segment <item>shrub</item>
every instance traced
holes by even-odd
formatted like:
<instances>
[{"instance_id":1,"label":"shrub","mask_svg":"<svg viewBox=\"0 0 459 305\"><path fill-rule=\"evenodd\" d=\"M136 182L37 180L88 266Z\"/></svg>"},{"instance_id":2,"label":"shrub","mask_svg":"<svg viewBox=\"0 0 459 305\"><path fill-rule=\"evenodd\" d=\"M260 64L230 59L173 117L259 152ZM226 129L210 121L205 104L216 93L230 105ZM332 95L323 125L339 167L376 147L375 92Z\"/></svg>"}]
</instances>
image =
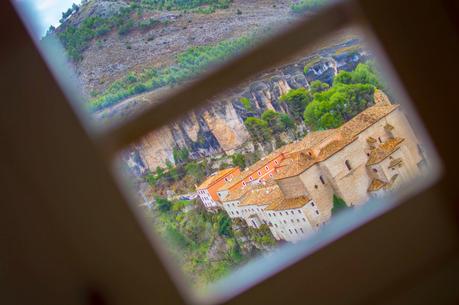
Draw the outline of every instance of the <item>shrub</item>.
<instances>
[{"instance_id":1,"label":"shrub","mask_svg":"<svg viewBox=\"0 0 459 305\"><path fill-rule=\"evenodd\" d=\"M245 168L245 156L243 154L239 153L236 153L232 155L231 158L233 166L236 166L240 168L241 170Z\"/></svg>"},{"instance_id":2,"label":"shrub","mask_svg":"<svg viewBox=\"0 0 459 305\"><path fill-rule=\"evenodd\" d=\"M333 206L331 211L332 215L335 215L341 211L346 209L348 207L345 201L341 198L334 194L333 197Z\"/></svg>"},{"instance_id":3,"label":"shrub","mask_svg":"<svg viewBox=\"0 0 459 305\"><path fill-rule=\"evenodd\" d=\"M286 103L289 111L292 116L295 120L299 122L303 120L303 114L307 105L312 101L312 96L308 90L304 88L299 88L297 89L291 90L287 93L281 96L280 101Z\"/></svg>"},{"instance_id":4,"label":"shrub","mask_svg":"<svg viewBox=\"0 0 459 305\"><path fill-rule=\"evenodd\" d=\"M243 97L240 99L240 103L241 102L243 106L246 111L251 111L253 110L249 99L245 97Z\"/></svg>"},{"instance_id":5,"label":"shrub","mask_svg":"<svg viewBox=\"0 0 459 305\"><path fill-rule=\"evenodd\" d=\"M255 142L263 143L268 141L271 140L271 131L266 121L253 117L249 117L243 122L246 127L249 133Z\"/></svg>"}]
</instances>

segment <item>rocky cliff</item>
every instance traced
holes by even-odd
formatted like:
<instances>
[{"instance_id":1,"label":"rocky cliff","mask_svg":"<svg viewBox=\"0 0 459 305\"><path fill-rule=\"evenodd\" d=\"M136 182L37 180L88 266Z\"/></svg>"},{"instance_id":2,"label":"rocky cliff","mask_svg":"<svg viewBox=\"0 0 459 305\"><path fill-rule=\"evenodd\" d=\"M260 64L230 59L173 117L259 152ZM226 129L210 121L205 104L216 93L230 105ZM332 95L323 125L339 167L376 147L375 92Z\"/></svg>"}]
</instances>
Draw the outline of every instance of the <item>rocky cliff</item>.
<instances>
[{"instance_id":1,"label":"rocky cliff","mask_svg":"<svg viewBox=\"0 0 459 305\"><path fill-rule=\"evenodd\" d=\"M287 106L279 101L280 97L291 89L308 86L314 79L329 83L340 69L351 70L366 56L359 46L359 42L346 33L339 38L314 52L256 76L249 82L223 94L211 102L207 107L184 114L181 120L146 135L136 146L136 150L129 158L133 164L139 164L139 172L165 165L166 160L173 161L173 148L188 148L191 158L198 158L222 153L231 154L250 140L249 135L243 123L248 116L259 117L267 108L280 112L288 112ZM167 66L174 63L178 54L191 47L210 45L233 38L247 35L258 29L277 28L295 20L297 16L291 13L290 6L293 1L251 0L233 0L228 9L219 9L212 13L205 14L184 10L144 10L130 13L129 18L138 23L148 20L156 20L155 26L144 29L135 28L124 34L120 34L120 26L103 30L103 34L87 40L87 46L81 49L81 59L72 62L87 96L104 92L110 85L126 76L129 72L140 72L146 69ZM77 28L92 18L111 18L136 1L126 0L85 0L77 11L70 15L55 32L60 33L69 28ZM150 105L173 88L163 87L153 91L132 97L93 114L98 120L112 122ZM241 103L241 98L247 98L250 102L250 107ZM88 33L82 32L76 41L84 37ZM90 27L97 27L98 20Z\"/></svg>"},{"instance_id":2,"label":"rocky cliff","mask_svg":"<svg viewBox=\"0 0 459 305\"><path fill-rule=\"evenodd\" d=\"M184 115L182 119L175 123L155 131L144 137L137 147L148 168L154 169L158 166L163 166L166 160L173 162L173 147L187 148L193 158L197 158L222 153L230 154L239 149L251 139L243 123L246 118L250 116L259 117L265 110L270 109L280 112L287 112L286 105L280 102L280 97L290 90L302 87L308 87L312 81L319 80L331 84L333 77L341 70L353 70L358 63L366 59L367 55L359 46L359 40L350 40L329 48L323 49L316 53L300 59L257 76L246 84L225 94L209 103L207 107ZM242 97L249 99L251 108L244 106L240 101ZM144 97L140 96L132 99L131 104ZM308 67L305 74L304 66Z\"/></svg>"}]
</instances>

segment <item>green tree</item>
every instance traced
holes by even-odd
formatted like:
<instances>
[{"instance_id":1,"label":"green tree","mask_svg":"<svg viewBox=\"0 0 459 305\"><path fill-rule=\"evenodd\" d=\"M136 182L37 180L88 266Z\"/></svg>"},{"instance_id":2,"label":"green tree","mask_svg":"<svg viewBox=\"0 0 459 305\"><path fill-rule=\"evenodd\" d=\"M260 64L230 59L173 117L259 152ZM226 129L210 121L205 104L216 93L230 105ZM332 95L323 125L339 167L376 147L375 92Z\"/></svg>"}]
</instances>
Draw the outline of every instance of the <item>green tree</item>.
<instances>
[{"instance_id":1,"label":"green tree","mask_svg":"<svg viewBox=\"0 0 459 305\"><path fill-rule=\"evenodd\" d=\"M284 131L283 125L281 120L280 119L280 113L270 109L267 109L261 116L262 120L266 121L271 129L273 133L279 133Z\"/></svg>"},{"instance_id":2,"label":"green tree","mask_svg":"<svg viewBox=\"0 0 459 305\"><path fill-rule=\"evenodd\" d=\"M179 177L179 174L176 166L174 166L170 160L166 160L167 174L171 180L172 179L174 181L178 181Z\"/></svg>"},{"instance_id":3,"label":"green tree","mask_svg":"<svg viewBox=\"0 0 459 305\"><path fill-rule=\"evenodd\" d=\"M345 201L341 198L334 194L333 197L333 203L332 212L331 210L332 215L335 215L341 211L347 209L348 207Z\"/></svg>"},{"instance_id":4,"label":"green tree","mask_svg":"<svg viewBox=\"0 0 459 305\"><path fill-rule=\"evenodd\" d=\"M363 63L359 63L355 69L351 72L346 71L342 70L335 76L333 84L369 84L375 86L373 87L381 88L381 86L378 75L372 66L368 64Z\"/></svg>"},{"instance_id":5,"label":"green tree","mask_svg":"<svg viewBox=\"0 0 459 305\"><path fill-rule=\"evenodd\" d=\"M282 128L287 129L294 129L295 127L295 123L289 115L285 114L281 114L280 117L280 119L284 127Z\"/></svg>"},{"instance_id":6,"label":"green tree","mask_svg":"<svg viewBox=\"0 0 459 305\"><path fill-rule=\"evenodd\" d=\"M172 206L172 203L168 200L165 198L159 197L155 197L155 200L158 208L161 212L165 213L170 211Z\"/></svg>"},{"instance_id":7,"label":"green tree","mask_svg":"<svg viewBox=\"0 0 459 305\"><path fill-rule=\"evenodd\" d=\"M354 116L374 103L374 98L373 96L375 88L373 85L367 84L349 84L335 83L333 87L330 89L314 95L314 100L310 103L309 103L304 112L304 120L306 124L310 126L315 130L334 128L338 127L346 121L350 120Z\"/></svg>"},{"instance_id":8,"label":"green tree","mask_svg":"<svg viewBox=\"0 0 459 305\"><path fill-rule=\"evenodd\" d=\"M186 147L182 148L174 147L173 150L173 154L174 162L177 164L182 164L188 161L189 159L189 152L187 148Z\"/></svg>"},{"instance_id":9,"label":"green tree","mask_svg":"<svg viewBox=\"0 0 459 305\"><path fill-rule=\"evenodd\" d=\"M311 94L317 93L328 90L330 86L326 83L322 82L318 80L311 82L310 85L309 92L310 90Z\"/></svg>"},{"instance_id":10,"label":"green tree","mask_svg":"<svg viewBox=\"0 0 459 305\"><path fill-rule=\"evenodd\" d=\"M259 143L263 143L271 140L272 134L267 122L261 119L253 117L249 117L243 122L246 127L253 140Z\"/></svg>"},{"instance_id":11,"label":"green tree","mask_svg":"<svg viewBox=\"0 0 459 305\"><path fill-rule=\"evenodd\" d=\"M229 216L225 213L224 212L220 212L217 216L218 230L218 234L222 236L228 236L226 237L232 236L231 220Z\"/></svg>"},{"instance_id":12,"label":"green tree","mask_svg":"<svg viewBox=\"0 0 459 305\"><path fill-rule=\"evenodd\" d=\"M303 120L303 114L306 107L312 100L313 98L309 91L304 88L300 88L291 90L287 93L281 96L280 100L286 103L288 107L290 113L295 121L300 122Z\"/></svg>"},{"instance_id":13,"label":"green tree","mask_svg":"<svg viewBox=\"0 0 459 305\"><path fill-rule=\"evenodd\" d=\"M243 154L239 153L236 153L232 155L231 158L233 166L236 166L240 168L241 170L245 168L246 164L245 156Z\"/></svg>"},{"instance_id":14,"label":"green tree","mask_svg":"<svg viewBox=\"0 0 459 305\"><path fill-rule=\"evenodd\" d=\"M185 167L186 174L194 178L195 182L198 182L202 180L205 176L206 172L204 167L202 164L195 162L190 162L186 164Z\"/></svg>"},{"instance_id":15,"label":"green tree","mask_svg":"<svg viewBox=\"0 0 459 305\"><path fill-rule=\"evenodd\" d=\"M158 166L157 166L156 170L156 174L157 178L161 179L164 175L164 169Z\"/></svg>"},{"instance_id":16,"label":"green tree","mask_svg":"<svg viewBox=\"0 0 459 305\"><path fill-rule=\"evenodd\" d=\"M157 177L150 172L149 172L145 175L145 179L149 184L153 186L156 185L157 179L158 181Z\"/></svg>"},{"instance_id":17,"label":"green tree","mask_svg":"<svg viewBox=\"0 0 459 305\"><path fill-rule=\"evenodd\" d=\"M240 103L241 102L243 106L246 111L253 111L253 109L251 103L249 99L245 97L243 97L240 99Z\"/></svg>"}]
</instances>

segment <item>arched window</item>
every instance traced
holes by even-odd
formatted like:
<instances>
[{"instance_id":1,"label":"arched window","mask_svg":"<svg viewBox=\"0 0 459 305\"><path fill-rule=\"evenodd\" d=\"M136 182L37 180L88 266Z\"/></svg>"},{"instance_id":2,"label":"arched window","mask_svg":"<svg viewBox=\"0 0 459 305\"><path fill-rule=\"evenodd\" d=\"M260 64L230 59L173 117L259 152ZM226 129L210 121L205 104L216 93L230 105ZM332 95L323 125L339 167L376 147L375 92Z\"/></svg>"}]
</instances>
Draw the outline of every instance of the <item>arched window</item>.
<instances>
[{"instance_id":1,"label":"arched window","mask_svg":"<svg viewBox=\"0 0 459 305\"><path fill-rule=\"evenodd\" d=\"M345 164L348 169L349 170L353 169L352 168L348 159L347 161L346 159Z\"/></svg>"}]
</instances>

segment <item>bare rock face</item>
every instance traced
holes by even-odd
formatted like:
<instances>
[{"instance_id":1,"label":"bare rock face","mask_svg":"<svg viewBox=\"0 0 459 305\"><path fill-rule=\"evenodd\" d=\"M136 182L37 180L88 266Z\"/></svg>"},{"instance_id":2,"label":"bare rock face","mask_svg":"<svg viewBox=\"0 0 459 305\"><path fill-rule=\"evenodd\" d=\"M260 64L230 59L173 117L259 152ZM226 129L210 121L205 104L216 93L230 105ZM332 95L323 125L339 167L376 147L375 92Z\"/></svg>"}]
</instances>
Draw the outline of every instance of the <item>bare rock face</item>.
<instances>
[{"instance_id":1,"label":"bare rock face","mask_svg":"<svg viewBox=\"0 0 459 305\"><path fill-rule=\"evenodd\" d=\"M336 55L337 49L354 45L357 41L349 41L322 51L323 55L317 60L308 73L304 74L303 68L313 56L303 58L294 63L277 68L255 77L255 79L231 91L212 101L203 109L194 111L184 116L181 120L148 135L142 140L139 150L150 170L154 170L158 166L164 166L166 160L173 162L173 147L188 149L192 158L199 158L219 153L232 154L251 140L243 121L249 116L260 117L265 110L270 109L280 112L288 113L287 105L280 101L280 97L292 89L309 86L310 82L320 80L330 84L334 76L342 69L353 70L359 62L366 58L364 53L354 51ZM250 100L250 107L244 107L241 101L242 96Z\"/></svg>"},{"instance_id":2,"label":"bare rock face","mask_svg":"<svg viewBox=\"0 0 459 305\"><path fill-rule=\"evenodd\" d=\"M243 143L249 140L249 135L243 124L241 117L239 116L231 103L226 102L215 106L203 112L203 117L210 130L217 140L222 150L228 152L236 149Z\"/></svg>"},{"instance_id":3,"label":"bare rock face","mask_svg":"<svg viewBox=\"0 0 459 305\"><path fill-rule=\"evenodd\" d=\"M164 166L166 160L172 161L173 147L175 146L174 139L173 135L169 127L165 127L154 131L143 137L138 146L138 150L140 151L144 161L149 169L152 170L156 169L157 166Z\"/></svg>"}]
</instances>

